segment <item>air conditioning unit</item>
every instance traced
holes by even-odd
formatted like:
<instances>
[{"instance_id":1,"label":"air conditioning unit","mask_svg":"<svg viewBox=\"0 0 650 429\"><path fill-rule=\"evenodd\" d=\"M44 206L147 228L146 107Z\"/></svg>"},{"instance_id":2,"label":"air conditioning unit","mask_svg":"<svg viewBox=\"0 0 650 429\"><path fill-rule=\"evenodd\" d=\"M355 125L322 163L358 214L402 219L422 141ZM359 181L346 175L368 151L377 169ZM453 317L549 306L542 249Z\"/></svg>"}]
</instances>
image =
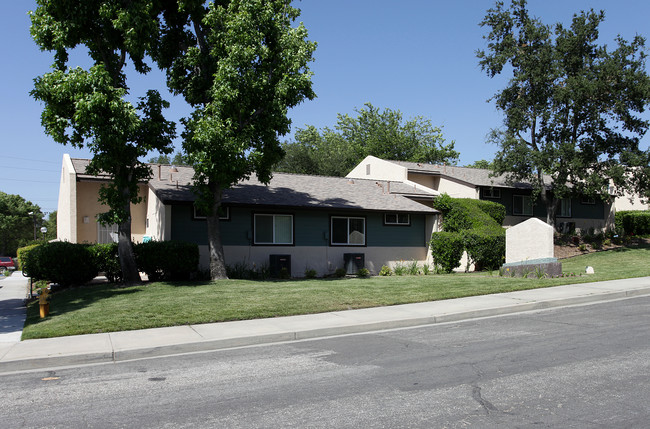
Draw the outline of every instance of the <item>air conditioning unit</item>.
<instances>
[{"instance_id":1,"label":"air conditioning unit","mask_svg":"<svg viewBox=\"0 0 650 429\"><path fill-rule=\"evenodd\" d=\"M281 273L285 270L288 275L291 276L291 255L283 255L273 254L269 256L269 269L271 277L281 277Z\"/></svg>"},{"instance_id":2,"label":"air conditioning unit","mask_svg":"<svg viewBox=\"0 0 650 429\"><path fill-rule=\"evenodd\" d=\"M360 269L365 268L365 253L344 253L344 267L347 274L356 274Z\"/></svg>"}]
</instances>

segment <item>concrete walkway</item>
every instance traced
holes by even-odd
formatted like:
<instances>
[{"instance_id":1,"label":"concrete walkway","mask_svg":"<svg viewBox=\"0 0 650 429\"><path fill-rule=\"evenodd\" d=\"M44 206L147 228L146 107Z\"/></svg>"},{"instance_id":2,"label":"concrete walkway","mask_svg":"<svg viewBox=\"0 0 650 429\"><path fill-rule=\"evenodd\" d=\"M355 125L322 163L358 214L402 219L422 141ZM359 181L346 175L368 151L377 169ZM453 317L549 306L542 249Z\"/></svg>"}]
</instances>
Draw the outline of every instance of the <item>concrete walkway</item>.
<instances>
[{"instance_id":1,"label":"concrete walkway","mask_svg":"<svg viewBox=\"0 0 650 429\"><path fill-rule=\"evenodd\" d=\"M24 303L27 296L29 284L29 278L24 277L20 271L16 271L10 277L0 276L0 356L2 351L8 344L12 344L20 341L22 331L26 317L26 308Z\"/></svg>"},{"instance_id":2,"label":"concrete walkway","mask_svg":"<svg viewBox=\"0 0 650 429\"><path fill-rule=\"evenodd\" d=\"M650 295L650 277L546 288L448 300L326 313L253 320L173 327L33 340L0 344L0 373L82 364L105 363L199 351L206 351L268 343L292 341L329 336L448 322L570 305L589 303L639 296Z\"/></svg>"}]
</instances>

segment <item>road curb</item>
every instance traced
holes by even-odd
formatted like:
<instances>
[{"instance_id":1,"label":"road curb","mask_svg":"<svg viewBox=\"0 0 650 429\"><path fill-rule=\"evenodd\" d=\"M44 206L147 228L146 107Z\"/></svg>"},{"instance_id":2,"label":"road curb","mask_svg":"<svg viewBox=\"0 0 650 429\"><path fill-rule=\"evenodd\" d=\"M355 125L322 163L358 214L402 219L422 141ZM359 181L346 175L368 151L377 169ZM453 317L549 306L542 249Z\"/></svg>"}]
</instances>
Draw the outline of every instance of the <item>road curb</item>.
<instances>
[{"instance_id":1,"label":"road curb","mask_svg":"<svg viewBox=\"0 0 650 429\"><path fill-rule=\"evenodd\" d=\"M120 362L188 353L214 351L233 348L314 339L339 335L366 333L390 329L405 328L453 322L555 308L565 306L595 303L650 295L650 286L627 290L617 291L602 291L565 298L530 301L513 299L513 304L413 317L396 317L389 320L373 320L362 322L351 318L346 319L346 312L323 313L317 316L334 320L333 325L301 329L289 328L279 328L272 332L250 335L242 334L213 339L208 338L170 344L145 347L121 348L115 345L115 338L121 333L88 335L99 345L93 351L3 360L10 352L6 352L0 358L0 374L5 373L69 366ZM196 334L202 325L176 327L190 330ZM28 340L30 346L36 346L39 341L58 341L54 339ZM257 320L257 322L276 322L282 318ZM74 340L76 337L61 337ZM400 306L386 307L390 309Z\"/></svg>"}]
</instances>

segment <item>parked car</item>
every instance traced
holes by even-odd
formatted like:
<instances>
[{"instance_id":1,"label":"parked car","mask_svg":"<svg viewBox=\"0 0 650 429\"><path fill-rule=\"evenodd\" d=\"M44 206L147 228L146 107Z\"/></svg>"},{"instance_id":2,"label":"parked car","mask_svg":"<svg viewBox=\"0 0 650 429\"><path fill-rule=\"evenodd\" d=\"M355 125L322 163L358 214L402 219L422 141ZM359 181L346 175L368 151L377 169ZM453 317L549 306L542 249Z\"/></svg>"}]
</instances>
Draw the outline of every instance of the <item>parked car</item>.
<instances>
[{"instance_id":1,"label":"parked car","mask_svg":"<svg viewBox=\"0 0 650 429\"><path fill-rule=\"evenodd\" d=\"M4 272L6 270L12 270L12 271L16 269L15 263L11 257L8 257L0 256L0 272Z\"/></svg>"}]
</instances>

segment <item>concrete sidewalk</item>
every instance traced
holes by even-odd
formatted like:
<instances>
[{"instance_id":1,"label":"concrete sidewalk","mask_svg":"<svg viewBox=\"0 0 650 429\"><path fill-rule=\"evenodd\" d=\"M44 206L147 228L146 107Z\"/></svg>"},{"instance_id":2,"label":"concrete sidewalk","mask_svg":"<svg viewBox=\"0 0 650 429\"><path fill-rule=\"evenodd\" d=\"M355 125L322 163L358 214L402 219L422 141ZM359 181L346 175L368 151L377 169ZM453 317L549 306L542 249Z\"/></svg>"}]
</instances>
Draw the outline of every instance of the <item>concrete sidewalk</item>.
<instances>
[{"instance_id":1,"label":"concrete sidewalk","mask_svg":"<svg viewBox=\"0 0 650 429\"><path fill-rule=\"evenodd\" d=\"M25 301L27 297L29 282L29 278L24 277L20 271L16 271L9 277L0 276L0 355L2 355L2 350L10 344L20 341L24 324L26 317L26 312Z\"/></svg>"},{"instance_id":2,"label":"concrete sidewalk","mask_svg":"<svg viewBox=\"0 0 650 429\"><path fill-rule=\"evenodd\" d=\"M0 373L72 365L113 362L191 352L215 350L242 346L299 340L344 334L358 333L455 321L570 305L596 302L637 296L650 295L650 277L572 285L422 303L276 318L184 326L34 340L0 344Z\"/></svg>"}]
</instances>

